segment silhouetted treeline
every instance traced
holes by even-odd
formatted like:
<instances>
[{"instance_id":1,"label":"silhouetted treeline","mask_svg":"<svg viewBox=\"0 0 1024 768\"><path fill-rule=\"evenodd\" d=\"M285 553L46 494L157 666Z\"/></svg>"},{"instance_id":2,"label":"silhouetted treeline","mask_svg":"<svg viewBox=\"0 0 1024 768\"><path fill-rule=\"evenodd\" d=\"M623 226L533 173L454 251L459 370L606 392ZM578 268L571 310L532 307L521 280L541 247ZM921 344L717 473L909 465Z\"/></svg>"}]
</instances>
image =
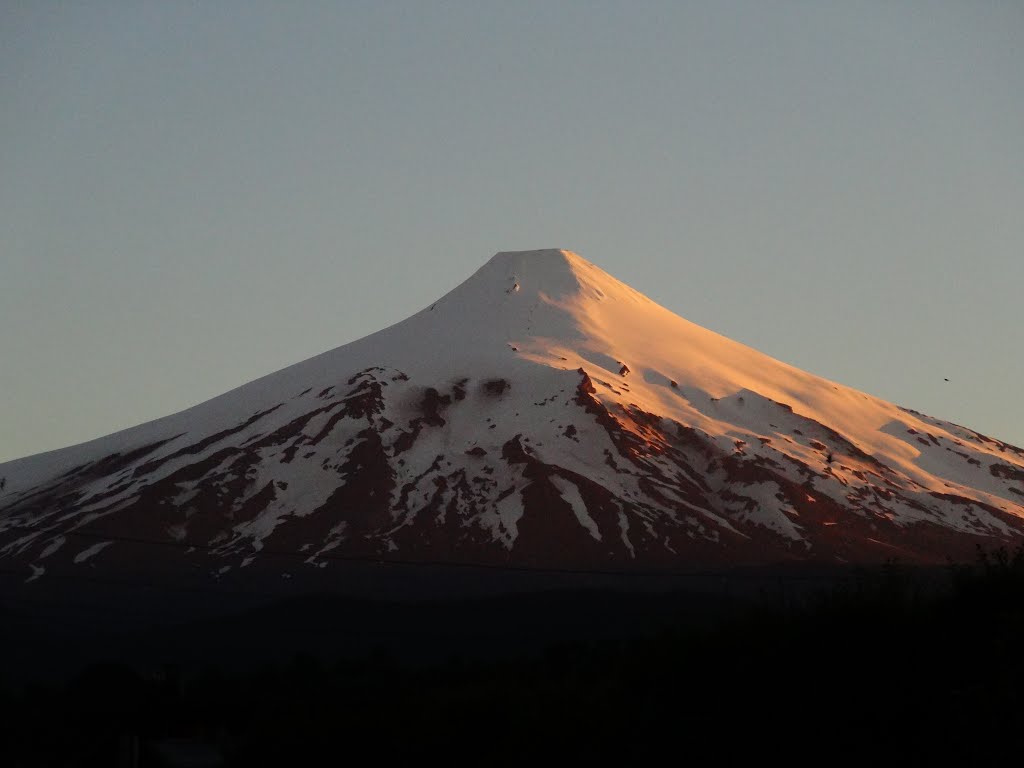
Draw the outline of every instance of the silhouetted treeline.
<instances>
[{"instance_id":1,"label":"silhouetted treeline","mask_svg":"<svg viewBox=\"0 0 1024 768\"><path fill-rule=\"evenodd\" d=\"M452 636L448 662L415 666L380 651L356 660L296 656L290 663L270 664L242 672L210 668L185 672L170 665L146 674L120 665L93 666L67 684L39 685L3 692L4 765L114 765L128 738L138 744L138 765L164 765L147 745L172 736L211 746L227 765L302 765L377 762L471 763L477 765L545 764L560 754L576 765L591 763L653 764L664 749L678 764L735 764L741 757L762 763L775 756L791 761L985 765L1016 755L1024 721L1024 550L982 554L974 565L950 566L942 588L924 584L899 563L860 572L823 596L794 605L770 600L741 615L699 625L669 616L658 630L614 639L577 638L519 658L476 660Z\"/></svg>"}]
</instances>

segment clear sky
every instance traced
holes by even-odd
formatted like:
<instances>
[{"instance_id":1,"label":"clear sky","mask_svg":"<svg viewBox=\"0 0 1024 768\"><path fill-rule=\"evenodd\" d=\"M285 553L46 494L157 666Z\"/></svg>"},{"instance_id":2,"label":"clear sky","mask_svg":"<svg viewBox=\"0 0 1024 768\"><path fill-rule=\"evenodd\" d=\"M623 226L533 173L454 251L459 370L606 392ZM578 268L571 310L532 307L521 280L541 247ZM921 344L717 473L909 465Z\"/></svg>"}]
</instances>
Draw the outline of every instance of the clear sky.
<instances>
[{"instance_id":1,"label":"clear sky","mask_svg":"<svg viewBox=\"0 0 1024 768\"><path fill-rule=\"evenodd\" d=\"M498 251L562 246L573 250L684 317L814 373L1024 446L1024 4L1017 2L482 2L8 2L0 13L0 461L72 444L183 409L259 376L395 323L441 296Z\"/></svg>"}]
</instances>

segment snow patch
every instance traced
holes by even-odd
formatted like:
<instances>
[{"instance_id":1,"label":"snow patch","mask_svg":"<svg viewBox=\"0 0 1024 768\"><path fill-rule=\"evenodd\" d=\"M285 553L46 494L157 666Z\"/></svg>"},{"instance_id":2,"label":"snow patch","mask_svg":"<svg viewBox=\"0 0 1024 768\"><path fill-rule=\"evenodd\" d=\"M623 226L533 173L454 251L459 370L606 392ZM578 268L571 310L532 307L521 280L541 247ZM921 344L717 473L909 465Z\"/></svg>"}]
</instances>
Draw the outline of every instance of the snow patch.
<instances>
[{"instance_id":1,"label":"snow patch","mask_svg":"<svg viewBox=\"0 0 1024 768\"><path fill-rule=\"evenodd\" d=\"M602 537L598 527L594 520L590 516L585 503L576 484L560 476L551 476L551 481L559 491L563 499L569 503L580 525L586 529L595 540L601 541Z\"/></svg>"},{"instance_id":2,"label":"snow patch","mask_svg":"<svg viewBox=\"0 0 1024 768\"><path fill-rule=\"evenodd\" d=\"M47 545L39 555L39 559L43 559L48 557L60 549L62 545L66 542L66 536L58 535Z\"/></svg>"},{"instance_id":3,"label":"snow patch","mask_svg":"<svg viewBox=\"0 0 1024 768\"><path fill-rule=\"evenodd\" d=\"M635 559L635 550L628 536L629 528L629 521L627 516L619 506L618 513L618 520L620 528L620 533L623 544L627 549L630 555L630 557Z\"/></svg>"},{"instance_id":4,"label":"snow patch","mask_svg":"<svg viewBox=\"0 0 1024 768\"><path fill-rule=\"evenodd\" d=\"M99 542L78 553L73 560L74 564L80 564L88 560L97 555L107 547L111 545L114 541L102 541L104 542Z\"/></svg>"}]
</instances>

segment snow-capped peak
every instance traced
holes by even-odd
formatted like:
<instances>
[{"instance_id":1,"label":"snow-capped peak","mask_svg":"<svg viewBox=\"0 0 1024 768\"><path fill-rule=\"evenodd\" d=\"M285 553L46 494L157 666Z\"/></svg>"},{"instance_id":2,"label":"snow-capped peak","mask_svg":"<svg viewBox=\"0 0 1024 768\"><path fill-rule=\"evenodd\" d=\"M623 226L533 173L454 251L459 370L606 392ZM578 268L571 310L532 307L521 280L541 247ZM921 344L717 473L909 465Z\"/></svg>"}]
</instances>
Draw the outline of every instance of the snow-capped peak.
<instances>
[{"instance_id":1,"label":"snow-capped peak","mask_svg":"<svg viewBox=\"0 0 1024 768\"><path fill-rule=\"evenodd\" d=\"M257 566L268 546L319 565L339 555L620 567L629 562L670 567L801 558L844 560L894 556L939 560L983 542L1012 540L1024 530L1024 452L955 425L927 417L795 368L681 318L569 250L499 252L453 291L397 325L254 381L184 412L82 445L1 465L9 485L0 499L0 556L22 560L36 579L78 535L94 537L71 551L65 567L107 562L121 549L94 545L125 538L189 543L225 568Z\"/></svg>"}]
</instances>

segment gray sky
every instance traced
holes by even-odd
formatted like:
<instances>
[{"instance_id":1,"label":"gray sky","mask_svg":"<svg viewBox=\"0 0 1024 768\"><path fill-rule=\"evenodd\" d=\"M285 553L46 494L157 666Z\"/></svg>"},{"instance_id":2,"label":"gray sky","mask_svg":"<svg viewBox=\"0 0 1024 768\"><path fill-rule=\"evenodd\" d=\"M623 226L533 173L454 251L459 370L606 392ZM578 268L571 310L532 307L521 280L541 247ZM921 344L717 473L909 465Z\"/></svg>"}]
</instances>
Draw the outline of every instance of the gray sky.
<instances>
[{"instance_id":1,"label":"gray sky","mask_svg":"<svg viewBox=\"0 0 1024 768\"><path fill-rule=\"evenodd\" d=\"M2 3L0 18L0 461L63 446L165 415L402 319L447 291L498 251L561 246L577 252L684 317L809 371L1023 446L1024 280L1024 4L1007 3L589 2L355 3Z\"/></svg>"}]
</instances>

